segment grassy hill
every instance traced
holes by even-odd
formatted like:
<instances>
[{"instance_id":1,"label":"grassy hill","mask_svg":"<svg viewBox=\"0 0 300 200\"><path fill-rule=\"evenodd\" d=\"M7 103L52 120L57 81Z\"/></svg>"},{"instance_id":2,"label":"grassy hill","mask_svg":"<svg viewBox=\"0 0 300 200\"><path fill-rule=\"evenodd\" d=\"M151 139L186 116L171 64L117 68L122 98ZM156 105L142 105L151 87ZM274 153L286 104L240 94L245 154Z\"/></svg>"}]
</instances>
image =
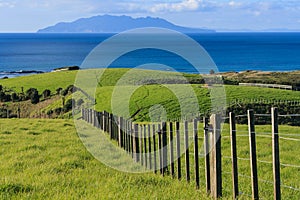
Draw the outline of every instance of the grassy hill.
<instances>
[{"instance_id":1,"label":"grassy hill","mask_svg":"<svg viewBox=\"0 0 300 200\"><path fill-rule=\"evenodd\" d=\"M196 191L193 180L190 185L183 181L174 180L168 176L164 177L152 174L131 174L119 172L108 167L93 158L83 145L78 137L72 120L52 119L1 119L0 134L0 199L67 199L71 197L76 199L211 199L206 196L204 186L204 172L201 168L201 189ZM114 97L115 105L122 104L122 97L126 91L138 86L130 97L129 102L130 113L136 121L149 121L149 111L155 103L165 108L170 118L176 118L180 116L180 110L178 100L171 89L177 90L186 101L190 98L185 96L186 86L186 79L192 83L191 87L199 100L200 113L210 108L210 95L208 86L203 88L202 79L199 75L185 74L144 70L114 69L104 70L101 78L97 75L91 78L97 78L96 101L95 109L112 111L112 97ZM299 159L295 159L295 155L299 155L299 127L280 126L280 133L287 139L280 139L281 162L286 165L281 168L284 187L282 189L284 199L300 199L299 191L291 190L288 186L296 188L300 187L298 179L299 168L288 165L300 166ZM64 88L75 83L77 71L68 71L43 74L0 80L0 85L21 93L21 87L26 90L32 87L37 89L41 92L46 89L50 89L53 94L58 87ZM225 85L227 104L234 100L247 101L258 99L273 101L300 101L299 91L288 91L275 89L252 87L241 87L233 85ZM273 187L272 183L271 152L271 140L266 133L270 132L271 126L257 126L257 141L258 159L268 162L259 162L260 192L262 198L268 199L272 194ZM222 164L224 175L224 199L231 199L231 188L230 149L230 142L228 132L229 127L225 124L222 145L223 157ZM33 105L29 102L15 103L4 103L15 110L20 105L23 111L39 114L62 106L62 97L57 95L46 101ZM249 160L239 160L240 181L242 194L241 199L248 199L246 195L251 193L249 164ZM247 131L247 126L238 125L238 155L242 158L248 158L249 154ZM120 80L126 83L115 87ZM190 109L188 103L184 103L185 109ZM113 96L115 89L118 89L117 96ZM67 95L65 99L70 99L72 95ZM200 162L203 168L203 157ZM74 94L79 96L80 91ZM164 86L158 83L168 84ZM88 101L85 97L84 101Z\"/></svg>"},{"instance_id":2,"label":"grassy hill","mask_svg":"<svg viewBox=\"0 0 300 200\"><path fill-rule=\"evenodd\" d=\"M199 104L199 110L195 111L193 108L189 108L188 100L182 101L181 106L190 112L199 112L204 113L211 109L211 105L209 88L203 86L203 77L195 74L186 74L148 70L112 69L94 71L92 70L87 71L86 77L82 76L83 71L80 71L82 77L88 79L92 78L96 80L97 84L96 95L96 109L100 111L103 110L112 111L112 98L115 105L122 105L126 96L126 91L136 89L132 94L128 105L131 117L135 120L140 121L149 120L149 110L155 105L159 105L165 108L168 114L168 118L175 119L181 116L181 112L178 99L174 92L175 90L184 99L192 98L184 93L189 89L185 83L189 82L192 83L191 87L197 97ZM70 85L74 84L77 75L77 71L65 71L61 72L55 72L15 78L0 80L0 84L21 93L21 86L26 90L32 87L38 89L40 93L46 89L50 89L54 94L57 88L65 88ZM276 89L253 87L241 87L234 85L225 85L226 99L227 105L237 100L243 101L258 100L268 100L271 104L275 101L300 101L300 93L296 91L288 91ZM57 101L53 101L38 107L38 111L31 107L32 113L47 112L63 105L61 97L56 97Z\"/></svg>"}]
</instances>

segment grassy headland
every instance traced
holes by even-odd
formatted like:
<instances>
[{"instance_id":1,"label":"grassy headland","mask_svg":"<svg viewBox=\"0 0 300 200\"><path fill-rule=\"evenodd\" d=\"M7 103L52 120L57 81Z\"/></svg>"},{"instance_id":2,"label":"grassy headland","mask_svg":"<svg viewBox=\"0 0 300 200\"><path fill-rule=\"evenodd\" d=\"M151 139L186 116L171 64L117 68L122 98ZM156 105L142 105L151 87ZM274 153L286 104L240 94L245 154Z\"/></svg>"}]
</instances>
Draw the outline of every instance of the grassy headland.
<instances>
[{"instance_id":1,"label":"grassy headland","mask_svg":"<svg viewBox=\"0 0 300 200\"><path fill-rule=\"evenodd\" d=\"M130 113L134 120L141 121L149 120L148 112L151 107L156 104L163 106L166 110L170 119L178 118L181 114L177 96L169 89L172 88L180 93L184 93L186 89L186 83L189 82L198 99L200 108L198 112L203 113L210 110L210 93L208 88L203 86L204 80L200 75L192 74L184 74L178 73L147 70L113 69L106 69L103 73L101 77L96 77L98 84L96 91L96 109L100 111L103 110L111 111L112 94L116 90L115 86L122 82L127 84L117 86L122 87L126 90L126 87L137 86L137 88L131 97L129 103ZM39 103L35 106L31 106L30 102L24 103L5 103L16 111L16 104L21 105L22 109L30 110L31 116L40 116L42 112L45 114L56 110L63 107L63 102L71 98L70 93L65 96L59 95L55 95L58 88L65 88L70 85L74 84L76 77L76 71L62 71L8 79L0 80L0 85L7 89L17 93L28 90L30 88L36 88L40 94L46 89L50 89L53 96L51 101ZM300 101L300 96L298 91L289 91L276 89L253 87L242 87L235 85L225 85L226 101L228 105L236 101L242 101L247 102L253 100L263 100L268 101L270 105L274 102L285 101ZM282 76L276 76L283 73L279 73L272 78L284 81ZM289 77L298 76L298 72L290 73ZM227 75L231 73L224 73L226 79L231 78ZM249 76L245 77L239 81L245 81ZM253 77L261 77L259 72L258 75L253 75ZM269 77L274 73L268 73ZM169 85L169 88L165 86L161 84Z\"/></svg>"}]
</instances>

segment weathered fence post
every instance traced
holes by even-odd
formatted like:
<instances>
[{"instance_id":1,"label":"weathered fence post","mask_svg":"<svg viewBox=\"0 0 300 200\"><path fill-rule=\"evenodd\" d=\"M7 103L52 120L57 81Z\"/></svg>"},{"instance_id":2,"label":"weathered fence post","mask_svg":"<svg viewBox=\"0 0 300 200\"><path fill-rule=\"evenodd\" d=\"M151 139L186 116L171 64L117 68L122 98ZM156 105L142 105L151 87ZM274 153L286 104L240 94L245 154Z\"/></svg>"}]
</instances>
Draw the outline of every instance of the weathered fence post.
<instances>
[{"instance_id":1,"label":"weathered fence post","mask_svg":"<svg viewBox=\"0 0 300 200\"><path fill-rule=\"evenodd\" d=\"M193 120L194 137L194 155L195 171L195 177L196 187L198 190L200 185L199 170L199 161L198 144L198 120L196 119Z\"/></svg>"},{"instance_id":2,"label":"weathered fence post","mask_svg":"<svg viewBox=\"0 0 300 200\"><path fill-rule=\"evenodd\" d=\"M152 154L151 150L152 152L151 145L151 131L149 123L147 126L148 130L148 140L149 150L148 148L149 152L148 150L149 154L149 169L152 169L152 156L151 152Z\"/></svg>"},{"instance_id":3,"label":"weathered fence post","mask_svg":"<svg viewBox=\"0 0 300 200\"><path fill-rule=\"evenodd\" d=\"M189 158L189 149L188 134L188 121L184 121L184 139L185 157L186 173L186 179L189 183L190 179L190 167L189 163L190 165Z\"/></svg>"},{"instance_id":4,"label":"weathered fence post","mask_svg":"<svg viewBox=\"0 0 300 200\"><path fill-rule=\"evenodd\" d=\"M92 119L93 121L92 114L92 109L89 109L89 123L92 124Z\"/></svg>"},{"instance_id":5,"label":"weathered fence post","mask_svg":"<svg viewBox=\"0 0 300 200\"><path fill-rule=\"evenodd\" d=\"M139 143L138 128L138 124L134 124L133 142L133 153L134 159L137 163L138 162L140 161L139 154Z\"/></svg>"},{"instance_id":6,"label":"weathered fence post","mask_svg":"<svg viewBox=\"0 0 300 200\"><path fill-rule=\"evenodd\" d=\"M211 162L210 166L211 172L211 193L214 198L218 198L222 196L222 178L221 149L221 116L217 114L213 114L210 119L212 126L213 131L212 134L211 143L212 147L211 156Z\"/></svg>"},{"instance_id":7,"label":"weathered fence post","mask_svg":"<svg viewBox=\"0 0 300 200\"><path fill-rule=\"evenodd\" d=\"M96 116L97 111L93 110L92 109L93 121L93 126L96 127L97 125L97 121L96 123L97 119L97 114Z\"/></svg>"},{"instance_id":8,"label":"weathered fence post","mask_svg":"<svg viewBox=\"0 0 300 200\"><path fill-rule=\"evenodd\" d=\"M173 134L173 124L171 121L169 124L169 138L170 152L169 150L170 154L170 172L173 179L175 175L174 160L174 149Z\"/></svg>"},{"instance_id":9,"label":"weathered fence post","mask_svg":"<svg viewBox=\"0 0 300 200\"><path fill-rule=\"evenodd\" d=\"M163 175L165 174L168 168L167 165L168 167L167 156L167 127L166 122L163 122L162 125L162 151L163 167Z\"/></svg>"},{"instance_id":10,"label":"weathered fence post","mask_svg":"<svg viewBox=\"0 0 300 200\"><path fill-rule=\"evenodd\" d=\"M232 171L233 189L233 199L237 199L238 195L239 195L238 182L238 171L237 158L236 141L236 129L235 114L231 112L229 114L230 126L230 130L231 148L231 153L232 167Z\"/></svg>"},{"instance_id":11,"label":"weathered fence post","mask_svg":"<svg viewBox=\"0 0 300 200\"><path fill-rule=\"evenodd\" d=\"M106 113L104 110L103 113L102 118L103 116L102 121L103 119L102 126L102 130L105 131L106 129Z\"/></svg>"},{"instance_id":12,"label":"weathered fence post","mask_svg":"<svg viewBox=\"0 0 300 200\"><path fill-rule=\"evenodd\" d=\"M209 150L210 152L209 141L209 134L208 136L209 130L209 123L208 125L209 119L206 117L203 118L204 124L204 146L205 164L205 170L206 188L206 192L209 193L210 193L211 189L210 169L210 155Z\"/></svg>"},{"instance_id":13,"label":"weathered fence post","mask_svg":"<svg viewBox=\"0 0 300 200\"><path fill-rule=\"evenodd\" d=\"M180 144L180 123L178 122L177 121L175 125L176 135L176 144L177 160L177 178L180 179L181 179L181 159Z\"/></svg>"},{"instance_id":14,"label":"weathered fence post","mask_svg":"<svg viewBox=\"0 0 300 200\"><path fill-rule=\"evenodd\" d=\"M133 157L134 153L133 155L134 152L134 139L135 141L134 137L134 133L133 126L131 121L129 121L129 125L130 139L130 150Z\"/></svg>"},{"instance_id":15,"label":"weathered fence post","mask_svg":"<svg viewBox=\"0 0 300 200\"><path fill-rule=\"evenodd\" d=\"M124 146L123 137L123 118L121 117L118 118L119 123L118 128L118 138L119 146L122 147Z\"/></svg>"},{"instance_id":16,"label":"weathered fence post","mask_svg":"<svg viewBox=\"0 0 300 200\"><path fill-rule=\"evenodd\" d=\"M162 155L162 136L160 124L158 124L158 142L159 158L159 164L160 174L163 174L163 170Z\"/></svg>"},{"instance_id":17,"label":"weathered fence post","mask_svg":"<svg viewBox=\"0 0 300 200\"><path fill-rule=\"evenodd\" d=\"M276 200L280 200L281 198L281 191L280 186L281 182L280 177L280 164L279 145L278 124L278 109L276 108L272 108L271 112L272 114L272 145L273 163L273 170L274 188L274 199Z\"/></svg>"},{"instance_id":18,"label":"weathered fence post","mask_svg":"<svg viewBox=\"0 0 300 200\"><path fill-rule=\"evenodd\" d=\"M109 124L108 131L110 135L110 139L113 139L113 125L112 127L113 120L112 119L113 117L111 113L108 113L108 122Z\"/></svg>"},{"instance_id":19,"label":"weathered fence post","mask_svg":"<svg viewBox=\"0 0 300 200\"><path fill-rule=\"evenodd\" d=\"M259 199L258 189L258 185L257 166L256 145L255 127L254 114L253 110L248 110L248 124L249 134L250 152L250 157L251 173L252 191L252 199Z\"/></svg>"},{"instance_id":20,"label":"weathered fence post","mask_svg":"<svg viewBox=\"0 0 300 200\"><path fill-rule=\"evenodd\" d=\"M143 145L144 147L143 142L143 127L141 124L140 127L139 139L140 145L140 157L141 165L144 165L144 162L143 155L144 157L143 152Z\"/></svg>"},{"instance_id":21,"label":"weathered fence post","mask_svg":"<svg viewBox=\"0 0 300 200\"><path fill-rule=\"evenodd\" d=\"M156 135L155 124L152 125L153 142L153 152L154 168L154 172L157 173L157 160L156 145Z\"/></svg>"},{"instance_id":22,"label":"weathered fence post","mask_svg":"<svg viewBox=\"0 0 300 200\"><path fill-rule=\"evenodd\" d=\"M146 125L143 125L143 130L144 136L143 134L144 144L144 159L145 167L147 168L148 167L148 163L147 160L148 162L147 153L147 132Z\"/></svg>"}]
</instances>

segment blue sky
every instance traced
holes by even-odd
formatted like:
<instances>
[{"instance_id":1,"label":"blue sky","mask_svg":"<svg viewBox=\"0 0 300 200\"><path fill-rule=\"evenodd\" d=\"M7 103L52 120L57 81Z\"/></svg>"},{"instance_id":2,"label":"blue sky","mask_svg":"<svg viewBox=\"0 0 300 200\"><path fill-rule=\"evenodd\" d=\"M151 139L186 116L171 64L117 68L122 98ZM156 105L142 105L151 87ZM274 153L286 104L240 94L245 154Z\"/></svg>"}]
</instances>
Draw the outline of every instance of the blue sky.
<instances>
[{"instance_id":1,"label":"blue sky","mask_svg":"<svg viewBox=\"0 0 300 200\"><path fill-rule=\"evenodd\" d=\"M39 0L0 0L0 32L34 32L41 28L63 21L72 21L79 18L105 14L120 15L129 15L133 17L142 17L146 16L159 17L166 19L177 25L195 27L205 27L218 30L222 30L229 29L234 30L249 29L253 30L276 29L296 29L300 30L300 0L202 0L106 0L53 0L49 1Z\"/></svg>"}]
</instances>

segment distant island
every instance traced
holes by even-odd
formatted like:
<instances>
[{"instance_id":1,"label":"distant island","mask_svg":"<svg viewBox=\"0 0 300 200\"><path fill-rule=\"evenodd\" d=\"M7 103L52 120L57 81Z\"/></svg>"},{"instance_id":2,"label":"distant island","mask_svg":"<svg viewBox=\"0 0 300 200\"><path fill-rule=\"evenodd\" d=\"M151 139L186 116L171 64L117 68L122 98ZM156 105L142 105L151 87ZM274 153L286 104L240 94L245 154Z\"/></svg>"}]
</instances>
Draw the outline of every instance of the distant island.
<instances>
[{"instance_id":1,"label":"distant island","mask_svg":"<svg viewBox=\"0 0 300 200\"><path fill-rule=\"evenodd\" d=\"M171 23L166 20L159 18L147 17L137 18L133 18L129 16L123 16L102 15L100 16L95 16L88 18L82 18L72 22L61 22L55 25L44 28L37 31L39 33L117 33L128 30L137 28L150 27L166 28L185 33L203 33L215 32L214 30L197 28L193 28L178 26Z\"/></svg>"}]
</instances>

